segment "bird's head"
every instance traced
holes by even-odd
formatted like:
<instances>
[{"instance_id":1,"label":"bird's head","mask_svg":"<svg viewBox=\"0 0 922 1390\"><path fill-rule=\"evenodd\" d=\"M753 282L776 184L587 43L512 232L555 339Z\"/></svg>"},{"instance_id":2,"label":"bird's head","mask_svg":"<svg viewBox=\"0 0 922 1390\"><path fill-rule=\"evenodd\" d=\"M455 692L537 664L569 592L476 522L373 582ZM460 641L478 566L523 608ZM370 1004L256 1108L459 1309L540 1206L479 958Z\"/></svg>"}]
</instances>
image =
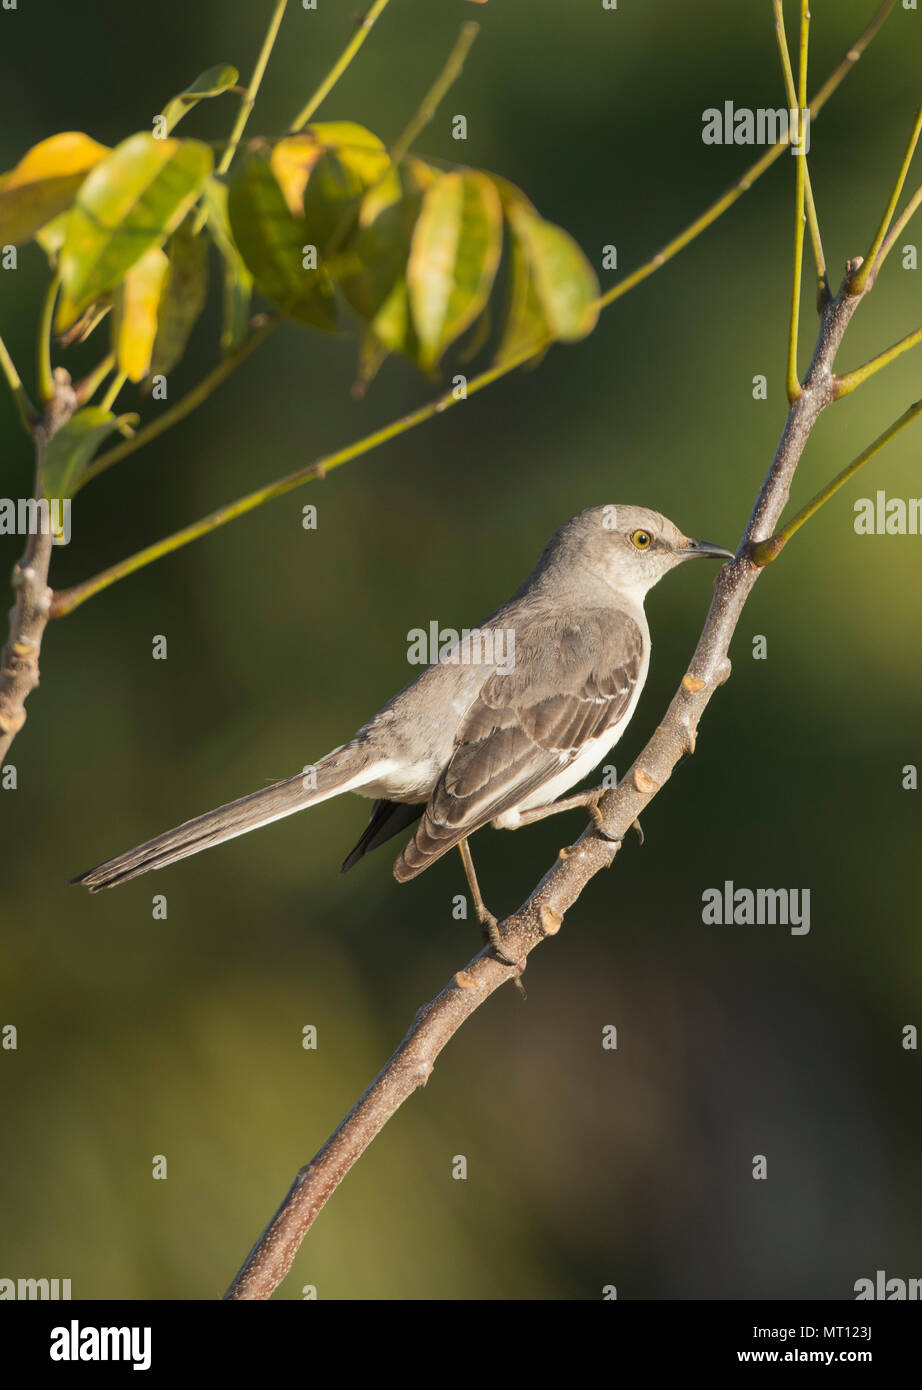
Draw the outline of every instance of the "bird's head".
<instances>
[{"instance_id":1,"label":"bird's head","mask_svg":"<svg viewBox=\"0 0 922 1390\"><path fill-rule=\"evenodd\" d=\"M544 562L557 569L562 561L570 572L589 571L618 593L640 598L671 569L692 558L733 558L733 552L711 543L689 538L662 514L644 507L610 504L585 510L565 524L552 539L545 553Z\"/></svg>"}]
</instances>

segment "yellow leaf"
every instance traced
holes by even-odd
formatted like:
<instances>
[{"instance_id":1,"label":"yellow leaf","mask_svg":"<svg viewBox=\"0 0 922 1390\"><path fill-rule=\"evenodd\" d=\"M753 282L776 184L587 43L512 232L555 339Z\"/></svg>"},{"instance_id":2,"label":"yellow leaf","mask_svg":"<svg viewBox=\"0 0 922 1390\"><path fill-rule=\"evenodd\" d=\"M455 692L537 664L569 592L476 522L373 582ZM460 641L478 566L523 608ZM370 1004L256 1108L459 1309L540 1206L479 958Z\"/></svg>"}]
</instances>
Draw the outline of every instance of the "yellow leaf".
<instances>
[{"instance_id":1,"label":"yellow leaf","mask_svg":"<svg viewBox=\"0 0 922 1390\"><path fill-rule=\"evenodd\" d=\"M30 149L15 168L6 175L0 184L0 244L19 244L28 240L42 227L69 207L86 175L108 152L108 148L80 132L66 132L48 138Z\"/></svg>"},{"instance_id":2,"label":"yellow leaf","mask_svg":"<svg viewBox=\"0 0 922 1390\"><path fill-rule=\"evenodd\" d=\"M141 381L148 371L157 332L159 307L169 266L169 259L161 248L152 248L127 272L117 294L113 324L113 345L116 353L118 370L134 382Z\"/></svg>"}]
</instances>

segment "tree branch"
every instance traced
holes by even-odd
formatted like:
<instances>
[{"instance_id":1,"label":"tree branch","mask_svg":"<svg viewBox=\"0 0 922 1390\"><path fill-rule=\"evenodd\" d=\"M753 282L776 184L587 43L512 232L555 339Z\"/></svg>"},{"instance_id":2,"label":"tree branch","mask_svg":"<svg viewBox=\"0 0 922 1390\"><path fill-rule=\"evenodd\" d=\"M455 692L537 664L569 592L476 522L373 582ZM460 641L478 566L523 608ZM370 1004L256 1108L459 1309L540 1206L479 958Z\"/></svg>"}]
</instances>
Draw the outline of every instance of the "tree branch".
<instances>
[{"instance_id":1,"label":"tree branch","mask_svg":"<svg viewBox=\"0 0 922 1390\"><path fill-rule=\"evenodd\" d=\"M39 682L39 657L42 637L49 618L52 594L48 586L48 575L53 539L50 524L46 530L40 524L28 538L24 553L14 568L12 581L15 597L10 613L9 639L0 656L0 762L5 756L26 719L25 701ZM42 496L39 479L44 449L57 432L69 419L78 405L68 372L58 368L53 374L52 393L34 430L36 457L34 497L38 501Z\"/></svg>"},{"instance_id":2,"label":"tree branch","mask_svg":"<svg viewBox=\"0 0 922 1390\"><path fill-rule=\"evenodd\" d=\"M436 998L421 1009L403 1042L326 1144L300 1172L226 1294L227 1300L266 1300L288 1273L299 1246L320 1210L353 1165L405 1099L428 1080L440 1052L460 1026L503 982L520 976L528 954L548 936L555 935L590 879L613 862L619 848L589 827L574 845L566 848L523 905L501 923L503 952L516 966L503 965L485 948L457 973ZM844 283L835 299L823 306L817 345L799 397L792 402L772 464L760 490L735 558L718 574L710 610L689 667L663 719L621 783L603 794L599 806L606 834L623 838L684 756L694 751L699 722L714 693L730 674L729 645L745 603L761 571L749 558L754 544L770 536L782 514L801 454L820 414L834 399L833 365L842 337L860 298L846 292Z\"/></svg>"}]
</instances>

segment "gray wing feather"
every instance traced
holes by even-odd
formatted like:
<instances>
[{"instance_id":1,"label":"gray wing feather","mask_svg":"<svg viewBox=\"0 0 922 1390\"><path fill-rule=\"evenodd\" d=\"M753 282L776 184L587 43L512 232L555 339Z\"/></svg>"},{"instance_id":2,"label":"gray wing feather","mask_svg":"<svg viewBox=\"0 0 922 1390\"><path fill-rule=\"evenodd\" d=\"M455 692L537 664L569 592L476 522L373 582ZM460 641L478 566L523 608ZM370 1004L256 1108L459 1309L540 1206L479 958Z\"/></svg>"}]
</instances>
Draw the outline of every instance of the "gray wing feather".
<instances>
[{"instance_id":1,"label":"gray wing feather","mask_svg":"<svg viewBox=\"0 0 922 1390\"><path fill-rule=\"evenodd\" d=\"M644 634L635 620L621 611L595 610L549 628L546 618L516 629L516 665L509 674L493 673L460 723L452 756L429 801L417 831L395 863L394 872L400 882L414 877L465 837L519 803L552 778L579 754L584 745L616 724L627 709L643 669Z\"/></svg>"}]
</instances>

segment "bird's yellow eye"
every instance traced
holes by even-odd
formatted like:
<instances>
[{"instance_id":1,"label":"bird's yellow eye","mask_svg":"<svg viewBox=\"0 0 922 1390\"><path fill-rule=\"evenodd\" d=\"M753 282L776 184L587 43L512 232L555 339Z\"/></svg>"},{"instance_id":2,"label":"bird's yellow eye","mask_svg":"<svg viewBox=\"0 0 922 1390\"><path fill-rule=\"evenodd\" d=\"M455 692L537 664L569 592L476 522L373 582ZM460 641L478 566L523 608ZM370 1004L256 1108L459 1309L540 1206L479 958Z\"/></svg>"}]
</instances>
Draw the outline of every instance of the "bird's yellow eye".
<instances>
[{"instance_id":1,"label":"bird's yellow eye","mask_svg":"<svg viewBox=\"0 0 922 1390\"><path fill-rule=\"evenodd\" d=\"M652 543L652 536L646 531L641 529L635 531L630 538L632 543L637 549L642 550L649 548Z\"/></svg>"}]
</instances>

